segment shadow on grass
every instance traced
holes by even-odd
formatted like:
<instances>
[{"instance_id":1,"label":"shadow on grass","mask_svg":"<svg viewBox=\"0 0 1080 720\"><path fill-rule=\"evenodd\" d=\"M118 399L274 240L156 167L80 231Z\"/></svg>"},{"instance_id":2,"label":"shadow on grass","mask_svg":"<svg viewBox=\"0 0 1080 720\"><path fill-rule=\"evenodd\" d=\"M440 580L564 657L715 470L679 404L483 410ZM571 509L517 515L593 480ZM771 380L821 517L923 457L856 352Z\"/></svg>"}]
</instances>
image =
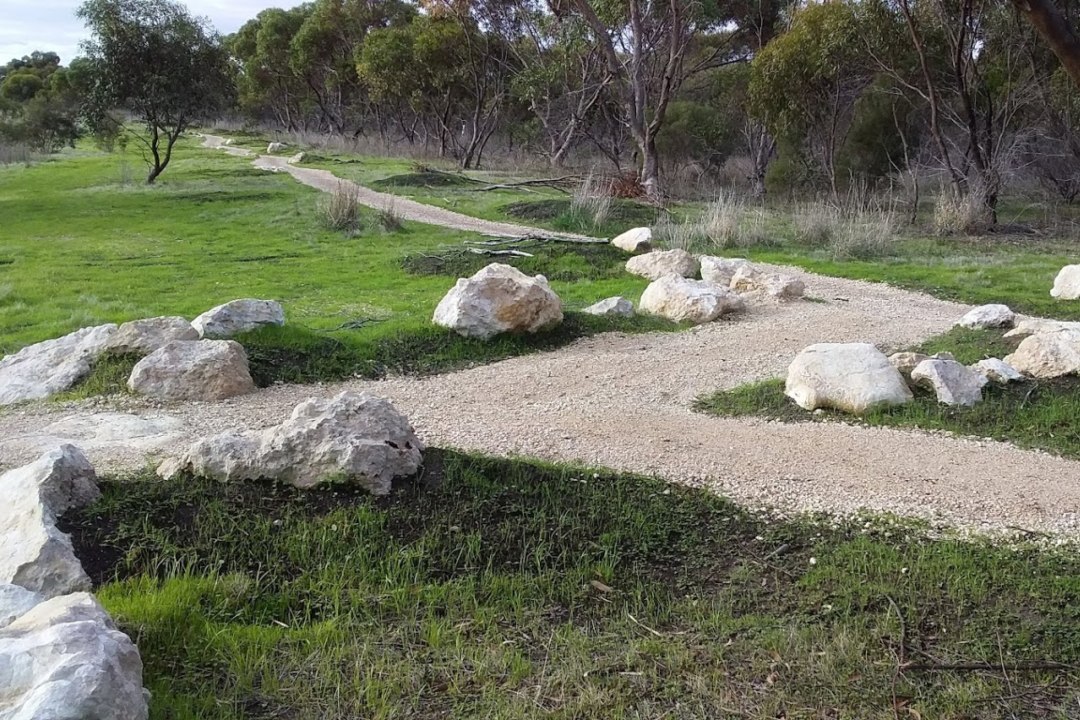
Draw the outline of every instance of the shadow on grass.
<instances>
[{"instance_id":1,"label":"shadow on grass","mask_svg":"<svg viewBox=\"0 0 1080 720\"><path fill-rule=\"evenodd\" d=\"M103 500L63 521L107 608L139 645L156 718L459 717L848 717L872 720L893 718L897 701L915 717L1067 717L1080 676L1080 558L1072 552L927 537L917 526L881 519L830 523L766 520L710 493L637 476L428 450L423 473L379 500L341 486L305 491L257 483L227 484L190 477L166 481L147 475L103 482ZM949 669L956 663L969 663L976 671Z\"/></svg>"}]
</instances>

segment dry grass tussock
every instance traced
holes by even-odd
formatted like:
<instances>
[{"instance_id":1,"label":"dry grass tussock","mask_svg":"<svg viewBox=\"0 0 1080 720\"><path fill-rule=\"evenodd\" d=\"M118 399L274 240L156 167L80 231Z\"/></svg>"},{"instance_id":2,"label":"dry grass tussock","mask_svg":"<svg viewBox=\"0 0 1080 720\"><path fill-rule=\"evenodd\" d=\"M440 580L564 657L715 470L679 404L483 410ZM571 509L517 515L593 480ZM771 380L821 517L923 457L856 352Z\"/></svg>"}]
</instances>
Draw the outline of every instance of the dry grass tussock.
<instances>
[{"instance_id":1,"label":"dry grass tussock","mask_svg":"<svg viewBox=\"0 0 1080 720\"><path fill-rule=\"evenodd\" d=\"M881 203L851 203L845 207L819 202L799 204L795 209L792 218L795 243L806 247L825 249L836 260L873 258L885 255L893 250L902 222L899 214L892 205Z\"/></svg>"},{"instance_id":2,"label":"dry grass tussock","mask_svg":"<svg viewBox=\"0 0 1080 720\"><path fill-rule=\"evenodd\" d=\"M334 191L322 195L317 202L317 213L321 223L326 229L341 231L351 235L357 235L362 229L362 222L360 212L359 191L357 187L351 183L339 181Z\"/></svg>"},{"instance_id":3,"label":"dry grass tussock","mask_svg":"<svg viewBox=\"0 0 1080 720\"><path fill-rule=\"evenodd\" d=\"M611 214L613 200L610 188L610 182L598 178L590 172L584 180L573 192L570 199L570 213L581 224L599 228L607 222Z\"/></svg>"},{"instance_id":4,"label":"dry grass tussock","mask_svg":"<svg viewBox=\"0 0 1080 720\"><path fill-rule=\"evenodd\" d=\"M980 186L972 186L967 193L959 193L943 188L935 204L932 220L933 231L939 236L958 235L975 235L983 233L992 225L990 212L987 208L985 190Z\"/></svg>"},{"instance_id":5,"label":"dry grass tussock","mask_svg":"<svg viewBox=\"0 0 1080 720\"><path fill-rule=\"evenodd\" d=\"M13 164L30 164L34 158L34 154L28 144L17 142L11 142L0 140L0 165Z\"/></svg>"},{"instance_id":6,"label":"dry grass tussock","mask_svg":"<svg viewBox=\"0 0 1080 720\"><path fill-rule=\"evenodd\" d=\"M691 250L741 248L772 244L766 228L766 217L763 209L749 206L744 198L732 192L721 191L716 200L709 203L698 217L676 221L667 216L657 226L655 230L661 242L669 247Z\"/></svg>"}]
</instances>

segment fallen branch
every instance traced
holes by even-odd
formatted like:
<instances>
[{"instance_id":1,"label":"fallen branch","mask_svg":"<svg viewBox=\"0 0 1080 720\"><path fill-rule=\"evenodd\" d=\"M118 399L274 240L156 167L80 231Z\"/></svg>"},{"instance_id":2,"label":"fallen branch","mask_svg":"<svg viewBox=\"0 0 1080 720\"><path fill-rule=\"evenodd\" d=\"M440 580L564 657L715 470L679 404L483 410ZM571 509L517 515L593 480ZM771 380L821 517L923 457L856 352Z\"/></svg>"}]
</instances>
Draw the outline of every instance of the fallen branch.
<instances>
[{"instance_id":1,"label":"fallen branch","mask_svg":"<svg viewBox=\"0 0 1080 720\"><path fill-rule=\"evenodd\" d=\"M906 671L924 672L947 671L980 671L1003 672L1015 672L1049 670L1075 670L1077 666L1051 661L1031 661L1017 663L1009 665L984 662L938 663L912 662L901 665L901 670Z\"/></svg>"},{"instance_id":2,"label":"fallen branch","mask_svg":"<svg viewBox=\"0 0 1080 720\"><path fill-rule=\"evenodd\" d=\"M472 253L480 255L493 256L505 256L528 257L534 257L534 255L520 250L505 249L503 250L469 247L468 250Z\"/></svg>"},{"instance_id":3,"label":"fallen branch","mask_svg":"<svg viewBox=\"0 0 1080 720\"><path fill-rule=\"evenodd\" d=\"M480 191L489 191L502 189L525 188L531 186L544 186L564 192L569 192L566 188L561 185L573 182L579 182L582 177L575 175L569 175L556 178L545 178L524 180L504 183L492 184L477 189Z\"/></svg>"},{"instance_id":4,"label":"fallen branch","mask_svg":"<svg viewBox=\"0 0 1080 720\"><path fill-rule=\"evenodd\" d=\"M531 234L520 236L498 235L486 234L482 237L488 237L500 242L497 244L509 244L525 242L557 242L581 244L608 244L608 239L570 236L547 236Z\"/></svg>"}]
</instances>

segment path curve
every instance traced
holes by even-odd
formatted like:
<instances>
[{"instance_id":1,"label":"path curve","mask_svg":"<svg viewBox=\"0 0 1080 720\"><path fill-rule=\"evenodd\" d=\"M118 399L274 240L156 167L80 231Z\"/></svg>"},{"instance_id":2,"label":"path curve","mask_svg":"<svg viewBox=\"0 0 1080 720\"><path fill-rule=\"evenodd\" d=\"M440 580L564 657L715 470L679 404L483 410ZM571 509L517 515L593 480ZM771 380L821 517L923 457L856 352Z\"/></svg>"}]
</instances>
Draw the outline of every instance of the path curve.
<instances>
[{"instance_id":1,"label":"path curve","mask_svg":"<svg viewBox=\"0 0 1080 720\"><path fill-rule=\"evenodd\" d=\"M141 398L104 398L66 405L37 404L0 411L0 464L24 463L58 442L71 440L85 448L100 473L138 469L149 460L179 453L194 438L226 430L266 427L282 421L296 404L311 396L330 396L344 389L368 390L391 399L412 421L428 444L500 455L517 455L646 473L711 489L744 503L790 511L889 511L990 533L1017 527L1080 538L1080 463L999 443L910 430L872 428L835 422L786 424L752 419L723 419L691 412L690 405L701 394L783 374L795 353L810 343L868 341L885 348L906 347L948 329L969 307L884 285L814 275L794 268L783 269L804 279L809 294L823 302L755 302L737 319L707 324L684 332L642 335L602 334L558 349L428 378L397 378L315 385L281 385L222 402L165 404Z\"/></svg>"},{"instance_id":2,"label":"path curve","mask_svg":"<svg viewBox=\"0 0 1080 720\"><path fill-rule=\"evenodd\" d=\"M517 224L484 220L419 202L393 194L379 192L351 181L342 179L329 171L293 165L285 156L263 154L256 156L252 163L256 168L273 172L286 172L303 184L325 192L333 192L343 183L355 192L361 204L379 210L393 209L396 214L408 220L481 234L514 237L535 236L592 239L585 236L531 227ZM250 157L256 155L248 149L225 145L226 138L214 135L203 134L203 147L222 149L234 155Z\"/></svg>"}]
</instances>

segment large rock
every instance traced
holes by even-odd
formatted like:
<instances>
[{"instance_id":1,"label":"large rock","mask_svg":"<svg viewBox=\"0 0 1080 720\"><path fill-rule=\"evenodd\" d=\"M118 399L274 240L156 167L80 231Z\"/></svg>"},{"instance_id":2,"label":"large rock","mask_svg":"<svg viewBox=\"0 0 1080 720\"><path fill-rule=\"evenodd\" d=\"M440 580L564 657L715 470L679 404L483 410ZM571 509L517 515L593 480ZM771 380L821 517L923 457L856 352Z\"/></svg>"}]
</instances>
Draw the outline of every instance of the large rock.
<instances>
[{"instance_id":1,"label":"large rock","mask_svg":"<svg viewBox=\"0 0 1080 720\"><path fill-rule=\"evenodd\" d=\"M735 269L728 286L739 293L753 293L762 294L781 300L788 300L801 298L806 290L803 282L794 276L766 272L748 263Z\"/></svg>"},{"instance_id":2,"label":"large rock","mask_svg":"<svg viewBox=\"0 0 1080 720\"><path fill-rule=\"evenodd\" d=\"M494 263L483 268L471 277L459 279L456 284L439 303L432 318L436 325L451 329L465 337L488 339L500 333L534 333L557 325L563 321L562 302L551 289L545 277L541 275L530 277L510 265Z\"/></svg>"},{"instance_id":3,"label":"large rock","mask_svg":"<svg viewBox=\"0 0 1080 720\"><path fill-rule=\"evenodd\" d=\"M0 406L43 398L69 389L89 374L95 361L106 351L117 327L114 323L100 326L84 328L64 336L25 347L19 351L0 360Z\"/></svg>"},{"instance_id":4,"label":"large rock","mask_svg":"<svg viewBox=\"0 0 1080 720\"><path fill-rule=\"evenodd\" d=\"M1046 332L1055 332L1059 330L1075 330L1080 331L1080 322L1072 321L1061 321L1032 318L1019 320L1014 328L1005 333L1004 338L1024 338L1036 334Z\"/></svg>"},{"instance_id":5,"label":"large rock","mask_svg":"<svg viewBox=\"0 0 1080 720\"><path fill-rule=\"evenodd\" d=\"M272 154L284 151L288 147L287 144L279 142L270 142L267 147L267 153Z\"/></svg>"},{"instance_id":6,"label":"large rock","mask_svg":"<svg viewBox=\"0 0 1080 720\"><path fill-rule=\"evenodd\" d=\"M228 432L198 441L178 460L164 462L157 472L166 478L182 472L228 481L267 478L300 487L310 487L324 481L342 480L359 485L379 496L390 492L392 478L413 475L420 466L424 447L406 418L387 400L370 394L345 391L331 399L313 398L298 405L287 420L277 426L253 433Z\"/></svg>"},{"instance_id":7,"label":"large rock","mask_svg":"<svg viewBox=\"0 0 1080 720\"><path fill-rule=\"evenodd\" d=\"M707 282L726 287L730 286L733 277L740 268L750 265L748 260L740 258L725 258L713 256L703 256L699 259L701 278Z\"/></svg>"},{"instance_id":8,"label":"large rock","mask_svg":"<svg viewBox=\"0 0 1080 720\"><path fill-rule=\"evenodd\" d=\"M135 393L168 400L193 400L214 401L252 392L256 389L249 371L247 356L242 346L232 340L203 340L199 341L177 341L160 348L138 362L129 377L128 386Z\"/></svg>"},{"instance_id":9,"label":"large rock","mask_svg":"<svg viewBox=\"0 0 1080 720\"><path fill-rule=\"evenodd\" d=\"M114 353L126 353L146 355L173 341L196 340L200 338L199 333L189 321L182 317L171 316L142 319L123 323L109 341L108 350Z\"/></svg>"},{"instance_id":10,"label":"large rock","mask_svg":"<svg viewBox=\"0 0 1080 720\"><path fill-rule=\"evenodd\" d=\"M651 249L652 231L646 227L639 227L627 231L617 236L611 240L611 244L627 252L633 253L644 252Z\"/></svg>"},{"instance_id":11,"label":"large rock","mask_svg":"<svg viewBox=\"0 0 1080 720\"><path fill-rule=\"evenodd\" d=\"M939 402L947 405L967 407L973 406L982 400L982 388L988 383L985 376L953 360L929 358L920 363L911 373L912 380L916 385L934 391Z\"/></svg>"},{"instance_id":12,"label":"large rock","mask_svg":"<svg viewBox=\"0 0 1080 720\"><path fill-rule=\"evenodd\" d=\"M743 310L745 306L743 300L739 296L728 289L705 281L688 279L672 275L668 275L652 282L643 293L639 303L639 308L641 312L666 318L675 322L687 322L699 324L711 321L726 314Z\"/></svg>"},{"instance_id":13,"label":"large rock","mask_svg":"<svg viewBox=\"0 0 1080 720\"><path fill-rule=\"evenodd\" d=\"M964 315L955 325L974 329L1001 328L1012 327L1015 321L1015 314L1008 306L1001 304L989 304L974 308Z\"/></svg>"},{"instance_id":14,"label":"large rock","mask_svg":"<svg viewBox=\"0 0 1080 720\"><path fill-rule=\"evenodd\" d=\"M902 375L875 346L864 343L822 343L809 346L798 353L788 369L785 393L804 409L831 408L860 415L875 407L905 404L913 397Z\"/></svg>"},{"instance_id":15,"label":"large rock","mask_svg":"<svg viewBox=\"0 0 1080 720\"><path fill-rule=\"evenodd\" d=\"M17 585L9 584L0 584L0 629L7 626L44 600L41 595Z\"/></svg>"},{"instance_id":16,"label":"large rock","mask_svg":"<svg viewBox=\"0 0 1080 720\"><path fill-rule=\"evenodd\" d=\"M0 631L0 717L4 720L145 720L148 716L147 694L142 687L142 663L137 649L128 637L118 630L102 607L88 593L76 593L40 602Z\"/></svg>"},{"instance_id":17,"label":"large rock","mask_svg":"<svg viewBox=\"0 0 1080 720\"><path fill-rule=\"evenodd\" d=\"M634 307L631 301L619 296L604 299L582 310L583 313L600 316L617 317L632 317L634 314Z\"/></svg>"},{"instance_id":18,"label":"large rock","mask_svg":"<svg viewBox=\"0 0 1080 720\"><path fill-rule=\"evenodd\" d=\"M1051 332L1042 332L1026 337L1012 354L1005 357L1004 361L1023 374L1038 378L1050 378L1073 374L1080 372L1080 330L1064 329Z\"/></svg>"},{"instance_id":19,"label":"large rock","mask_svg":"<svg viewBox=\"0 0 1080 720\"><path fill-rule=\"evenodd\" d=\"M652 251L629 259L626 264L626 269L629 273L654 280L671 275L689 278L696 276L699 271L699 263L691 254L681 249L662 251Z\"/></svg>"},{"instance_id":20,"label":"large rock","mask_svg":"<svg viewBox=\"0 0 1080 720\"><path fill-rule=\"evenodd\" d=\"M280 326L285 324L284 310L277 301L253 299L248 298L235 300L215 307L203 313L194 319L191 324L202 338L228 338L240 333L251 331L264 326Z\"/></svg>"},{"instance_id":21,"label":"large rock","mask_svg":"<svg viewBox=\"0 0 1080 720\"><path fill-rule=\"evenodd\" d=\"M1024 380L1024 376L1009 364L997 358L989 358L980 361L971 366L972 370L984 376L988 381L1003 385L1013 382Z\"/></svg>"},{"instance_id":22,"label":"large rock","mask_svg":"<svg viewBox=\"0 0 1080 720\"><path fill-rule=\"evenodd\" d=\"M1066 300L1072 300L1080 298L1080 265L1066 265L1060 270L1055 279L1053 287L1050 292L1051 297Z\"/></svg>"},{"instance_id":23,"label":"large rock","mask_svg":"<svg viewBox=\"0 0 1080 720\"><path fill-rule=\"evenodd\" d=\"M84 507L99 497L95 474L87 459L79 449L69 444L45 454L33 464L12 470L0 476L0 583L9 583L51 597L89 588L90 582L73 552L69 537L56 528L56 519L67 510Z\"/></svg>"}]
</instances>

